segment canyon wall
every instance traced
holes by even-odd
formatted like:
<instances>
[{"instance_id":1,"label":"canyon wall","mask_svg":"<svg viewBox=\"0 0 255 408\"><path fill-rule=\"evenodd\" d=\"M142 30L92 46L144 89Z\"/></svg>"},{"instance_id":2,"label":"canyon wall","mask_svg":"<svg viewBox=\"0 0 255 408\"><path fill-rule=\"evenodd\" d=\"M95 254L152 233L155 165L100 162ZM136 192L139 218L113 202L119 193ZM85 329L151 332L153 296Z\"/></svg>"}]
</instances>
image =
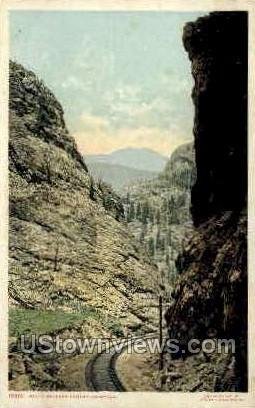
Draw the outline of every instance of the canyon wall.
<instances>
[{"instance_id":1,"label":"canyon wall","mask_svg":"<svg viewBox=\"0 0 255 408\"><path fill-rule=\"evenodd\" d=\"M207 17L198 19L196 23L190 23L185 26L183 41L192 63L192 72L195 83L192 95L195 107L194 131L197 169L197 180L192 193L192 210L194 222L199 223L210 216L222 211L232 210L239 211L244 207L247 195L247 74L247 13L228 12L222 13L212 13Z\"/></svg>"},{"instance_id":2,"label":"canyon wall","mask_svg":"<svg viewBox=\"0 0 255 408\"><path fill-rule=\"evenodd\" d=\"M185 348L190 338L203 339L210 337L235 339L236 353L226 365L225 369L215 377L214 391L245 391L247 386L247 224L246 202L247 198L247 14L243 12L215 12L186 25L184 29L183 42L192 64L192 72L195 84L192 95L195 107L194 135L197 172L197 179L192 191L191 210L196 229L192 238L185 247L179 263L179 279L173 295L174 300L166 315L170 338L178 338Z\"/></svg>"},{"instance_id":3,"label":"canyon wall","mask_svg":"<svg viewBox=\"0 0 255 408\"><path fill-rule=\"evenodd\" d=\"M63 109L53 94L35 75L18 64L10 62L10 123L9 146L10 217L9 234L9 285L10 305L19 308L42 310L60 310L68 312L94 313L98 331L103 330L110 333L112 325L118 324L121 331L124 327L132 329L143 326L146 319L141 303L144 307L146 294L153 295L157 290L157 270L153 268L148 259L137 246L128 232L123 219L123 208L119 198L108 188L96 184L88 172L86 165L65 125ZM90 335L90 326L88 318L84 328L86 335Z\"/></svg>"}]
</instances>

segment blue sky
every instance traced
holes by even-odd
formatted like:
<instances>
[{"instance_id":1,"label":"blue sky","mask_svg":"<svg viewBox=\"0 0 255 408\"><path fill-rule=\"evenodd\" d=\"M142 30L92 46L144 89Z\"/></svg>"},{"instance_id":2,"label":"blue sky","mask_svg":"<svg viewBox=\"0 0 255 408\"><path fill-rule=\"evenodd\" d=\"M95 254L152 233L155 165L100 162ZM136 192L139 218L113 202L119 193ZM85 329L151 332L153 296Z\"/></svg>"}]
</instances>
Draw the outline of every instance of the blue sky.
<instances>
[{"instance_id":1,"label":"blue sky","mask_svg":"<svg viewBox=\"0 0 255 408\"><path fill-rule=\"evenodd\" d=\"M170 154L177 145L192 139L193 115L194 110L190 95L193 84L193 80L190 73L190 63L182 44L182 32L185 22L194 20L205 13L147 12L28 11L10 11L10 48L11 58L35 72L55 94L64 107L67 126L76 139L79 148L83 154L106 153L122 147L144 147L151 148L166 155Z\"/></svg>"}]
</instances>

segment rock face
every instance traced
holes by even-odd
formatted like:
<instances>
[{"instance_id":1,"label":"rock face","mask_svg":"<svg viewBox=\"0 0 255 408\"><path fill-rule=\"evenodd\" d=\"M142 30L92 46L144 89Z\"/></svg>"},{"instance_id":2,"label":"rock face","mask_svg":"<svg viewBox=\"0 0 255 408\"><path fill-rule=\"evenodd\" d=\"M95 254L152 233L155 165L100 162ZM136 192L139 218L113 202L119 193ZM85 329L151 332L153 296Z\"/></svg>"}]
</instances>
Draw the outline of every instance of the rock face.
<instances>
[{"instance_id":1,"label":"rock face","mask_svg":"<svg viewBox=\"0 0 255 408\"><path fill-rule=\"evenodd\" d=\"M196 177L195 154L194 147L194 143L187 143L182 145L175 149L170 158L163 171L162 176L169 180L173 185L178 185L183 188L191 189L195 181Z\"/></svg>"},{"instance_id":2,"label":"rock face","mask_svg":"<svg viewBox=\"0 0 255 408\"><path fill-rule=\"evenodd\" d=\"M65 125L62 108L52 93L33 73L26 70L20 65L10 62L10 132L9 155L10 179L10 233L9 238L10 260L10 303L20 307L35 309L62 310L72 312L85 310L89 307L99 311L103 315L102 324L107 325L108 320L114 318L122 327L136 325L146 320L141 304L145 295L156 293L157 270L152 267L144 254L140 252L128 234L123 218L123 209L119 199L109 188L97 185L88 173L87 168L76 146Z\"/></svg>"},{"instance_id":3,"label":"rock face","mask_svg":"<svg viewBox=\"0 0 255 408\"><path fill-rule=\"evenodd\" d=\"M197 172L197 179L192 191L192 213L196 230L192 238L185 248L179 263L179 280L174 293L174 301L166 315L170 338L179 338L185 348L190 338L203 339L213 336L217 338L234 339L236 352L231 364L215 379L213 391L243 391L247 390L247 216L246 206L247 190L247 14L243 12L222 12L211 14L185 26L183 40L192 64L192 70L195 82L193 97L195 108L195 124L194 129Z\"/></svg>"},{"instance_id":4,"label":"rock face","mask_svg":"<svg viewBox=\"0 0 255 408\"><path fill-rule=\"evenodd\" d=\"M192 209L194 221L198 223L220 211L229 210L239 211L245 204L247 193L247 63L247 14L238 12L224 12L222 13L211 13L208 17L200 18L194 23L187 24L184 31L183 41L192 63L192 72L195 84L192 94L195 107L195 120L194 127L197 173L197 180L192 193Z\"/></svg>"}]
</instances>

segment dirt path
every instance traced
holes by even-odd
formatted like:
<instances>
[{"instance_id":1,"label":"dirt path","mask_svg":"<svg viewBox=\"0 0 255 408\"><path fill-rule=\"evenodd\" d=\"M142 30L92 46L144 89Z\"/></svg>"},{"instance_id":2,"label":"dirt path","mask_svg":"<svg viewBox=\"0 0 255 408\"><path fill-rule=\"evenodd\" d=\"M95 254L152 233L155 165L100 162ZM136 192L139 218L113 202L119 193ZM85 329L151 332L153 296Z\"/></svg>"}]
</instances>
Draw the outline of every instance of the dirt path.
<instances>
[{"instance_id":1,"label":"dirt path","mask_svg":"<svg viewBox=\"0 0 255 408\"><path fill-rule=\"evenodd\" d=\"M155 380L157 373L157 365L155 361L155 356L151 356L149 352L142 354L128 354L127 349L118 357L116 364L116 370L118 374L120 380L123 385L127 391L156 391L155 384Z\"/></svg>"}]
</instances>

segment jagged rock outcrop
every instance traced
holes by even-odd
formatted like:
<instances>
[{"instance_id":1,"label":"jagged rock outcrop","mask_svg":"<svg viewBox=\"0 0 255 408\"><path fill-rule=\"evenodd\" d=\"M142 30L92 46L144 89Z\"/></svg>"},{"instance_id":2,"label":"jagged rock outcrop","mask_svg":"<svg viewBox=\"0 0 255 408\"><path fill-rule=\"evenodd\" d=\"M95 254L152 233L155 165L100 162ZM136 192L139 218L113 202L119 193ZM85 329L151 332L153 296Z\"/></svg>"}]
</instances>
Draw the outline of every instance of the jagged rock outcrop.
<instances>
[{"instance_id":1,"label":"jagged rock outcrop","mask_svg":"<svg viewBox=\"0 0 255 408\"><path fill-rule=\"evenodd\" d=\"M181 145L175 149L166 165L164 170L161 175L161 178L165 178L168 182L169 186L175 187L183 189L190 190L194 183L196 179L195 153L193 143L188 143Z\"/></svg>"},{"instance_id":2,"label":"jagged rock outcrop","mask_svg":"<svg viewBox=\"0 0 255 408\"><path fill-rule=\"evenodd\" d=\"M157 288L157 271L150 264L147 257L139 251L128 232L124 222L117 222L123 218L123 209L119 198L107 187L97 185L88 173L86 165L65 125L62 107L51 92L33 73L26 70L20 65L10 62L10 130L9 153L10 183L10 222L9 247L10 305L33 309L58 309L73 312L82 312L94 307L103 317L99 324L107 326L107 321L113 319L122 327L136 325L146 320L141 303L145 304L146 293L153 294Z\"/></svg>"},{"instance_id":3,"label":"jagged rock outcrop","mask_svg":"<svg viewBox=\"0 0 255 408\"><path fill-rule=\"evenodd\" d=\"M195 82L193 97L195 108L195 124L194 129L197 172L197 179L192 192L192 213L196 230L193 237L185 248L179 267L180 277L174 293L174 301L166 315L170 338L178 338L185 348L189 339L204 339L211 336L235 340L236 353L223 372L218 371L212 391L247 391L247 224L246 200L247 196L247 12L216 12L185 25L183 41L192 63L192 71ZM198 390L203 390L203 380Z\"/></svg>"}]
</instances>

